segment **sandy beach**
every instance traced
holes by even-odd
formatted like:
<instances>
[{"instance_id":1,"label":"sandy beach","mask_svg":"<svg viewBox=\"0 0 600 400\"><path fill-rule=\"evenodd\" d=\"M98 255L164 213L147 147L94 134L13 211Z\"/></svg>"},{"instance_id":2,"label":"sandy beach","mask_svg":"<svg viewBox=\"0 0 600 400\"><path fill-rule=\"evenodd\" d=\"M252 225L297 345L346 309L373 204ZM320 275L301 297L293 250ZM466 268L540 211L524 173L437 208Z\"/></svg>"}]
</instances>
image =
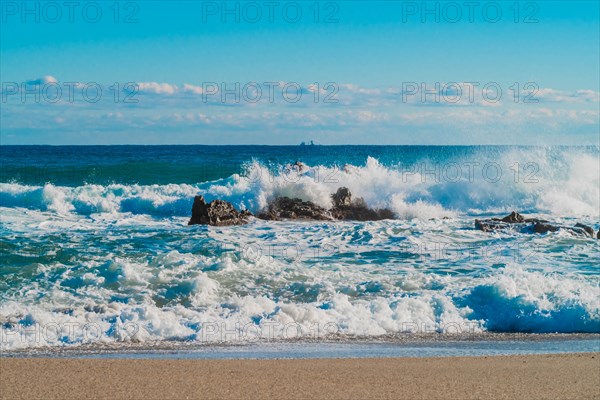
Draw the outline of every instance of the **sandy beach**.
<instances>
[{"instance_id":1,"label":"sandy beach","mask_svg":"<svg viewBox=\"0 0 600 400\"><path fill-rule=\"evenodd\" d=\"M473 399L477 398L504 399L524 398L533 399L600 399L600 353L579 354L476 357L353 359L238 360L117 359L35 358L0 358L0 392L3 399L39 398L50 399L181 399L186 398L219 399L248 398L271 399L403 399Z\"/></svg>"}]
</instances>

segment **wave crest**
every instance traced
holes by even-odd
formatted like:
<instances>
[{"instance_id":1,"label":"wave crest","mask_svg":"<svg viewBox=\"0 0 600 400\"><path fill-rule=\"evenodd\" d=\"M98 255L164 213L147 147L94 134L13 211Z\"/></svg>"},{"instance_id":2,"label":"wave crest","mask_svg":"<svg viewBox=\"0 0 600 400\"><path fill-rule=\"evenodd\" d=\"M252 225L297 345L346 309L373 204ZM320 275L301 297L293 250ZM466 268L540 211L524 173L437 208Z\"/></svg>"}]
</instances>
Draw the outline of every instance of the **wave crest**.
<instances>
[{"instance_id":1,"label":"wave crest","mask_svg":"<svg viewBox=\"0 0 600 400\"><path fill-rule=\"evenodd\" d=\"M600 158L591 153L567 152L551 153L543 149L519 150L480 158L456 158L443 163L424 160L406 165L386 166L370 156L364 165L318 166L267 165L256 160L246 163L242 174L234 174L224 179L194 184L136 185L113 184L64 187L47 184L43 186L29 186L13 183L0 183L0 205L4 207L19 207L53 212L82 214L127 212L161 217L189 215L194 194L202 194L209 200L220 198L228 201L238 208L258 212L276 197L285 196L313 202L325 208L331 207L331 195L341 186L349 188L354 197L362 197L371 208L390 208L401 219L417 218L422 219L450 217L460 214L500 213L512 210L570 216L600 217ZM525 158L536 162L520 163Z\"/></svg>"}]
</instances>

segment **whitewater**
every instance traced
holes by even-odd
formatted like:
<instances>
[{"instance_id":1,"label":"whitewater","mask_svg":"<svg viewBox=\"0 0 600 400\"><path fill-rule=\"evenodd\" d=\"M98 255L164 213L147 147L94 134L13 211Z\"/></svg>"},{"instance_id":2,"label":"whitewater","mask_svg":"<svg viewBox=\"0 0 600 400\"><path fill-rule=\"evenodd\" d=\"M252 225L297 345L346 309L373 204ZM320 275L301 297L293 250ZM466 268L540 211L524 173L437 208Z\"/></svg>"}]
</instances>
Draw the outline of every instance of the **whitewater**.
<instances>
[{"instance_id":1,"label":"whitewater","mask_svg":"<svg viewBox=\"0 0 600 400\"><path fill-rule=\"evenodd\" d=\"M559 232L538 235L516 232L483 232L474 229L474 218L505 215L513 211L570 225L580 222L600 230L600 149L596 147L465 147L341 146L245 147L175 146L3 147L0 189L0 252L0 344L3 350L122 343L252 343L263 340L376 338L404 334L560 333L600 333L600 241ZM295 197L330 208L331 194L343 186L374 208L390 208L396 219L370 222L317 222L252 220L248 225L229 227L187 226L194 195L226 200L238 208L257 213L277 196ZM297 160L307 165L300 171L290 166Z\"/></svg>"}]
</instances>

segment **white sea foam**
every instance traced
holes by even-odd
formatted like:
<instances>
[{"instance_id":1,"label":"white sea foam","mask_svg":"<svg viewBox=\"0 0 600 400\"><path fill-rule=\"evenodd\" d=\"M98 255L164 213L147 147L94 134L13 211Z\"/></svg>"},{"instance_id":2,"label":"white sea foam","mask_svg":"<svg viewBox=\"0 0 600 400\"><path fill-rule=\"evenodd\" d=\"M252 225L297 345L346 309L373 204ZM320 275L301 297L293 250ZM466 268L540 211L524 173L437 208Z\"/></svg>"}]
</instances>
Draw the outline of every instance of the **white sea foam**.
<instances>
[{"instance_id":1,"label":"white sea foam","mask_svg":"<svg viewBox=\"0 0 600 400\"><path fill-rule=\"evenodd\" d=\"M330 334L369 336L403 333L475 333L484 330L547 332L600 332L600 314L598 302L598 287L574 278L559 277L524 271L516 267L508 268L496 277L472 282L474 287L461 287L457 281L446 291L421 290L417 295L396 294L362 299L335 292L317 301L305 303L271 299L265 296L234 294L220 286L217 277L210 278L207 274L197 273L194 278L183 279L175 272L183 265L193 265L199 262L185 255L172 253L153 262L160 265L170 264L172 270L153 279L144 271L147 267L121 265L115 270L121 285L128 285L144 293L144 300L133 303L112 302L102 303L101 299L107 297L106 289L92 287L100 282L92 277L87 283L88 297L76 299L80 305L73 304L64 311L64 303L75 299L58 292L51 293L52 302L44 305L27 305L14 301L3 302L0 311L3 320L2 343L3 349L105 342L163 340L182 340L200 343L230 342L235 343L262 340L305 338L323 338ZM160 294L165 295L165 290L177 291L170 304L157 304L153 297ZM450 293L462 291L466 294L457 298ZM63 309L57 309L59 302Z\"/></svg>"},{"instance_id":2,"label":"white sea foam","mask_svg":"<svg viewBox=\"0 0 600 400\"><path fill-rule=\"evenodd\" d=\"M400 219L453 217L458 213L506 212L512 209L566 216L600 216L600 162L597 156L586 154L567 154L556 160L532 150L528 159L537 159L535 163L519 163L523 158L522 150L505 153L494 161L454 161L450 164L428 163L416 164L409 168L383 166L375 158L368 158L364 166L345 165L340 167L308 166L301 171L284 166L269 167L256 161L246 164L246 173L215 181L195 184L144 185L87 185L76 187L60 187L48 184L42 187L8 183L0 183L0 205L52 211L59 214L74 213L85 215L96 213L122 213L145 214L160 217L189 215L193 196L202 193L209 200L221 198L232 202L236 207L258 212L276 197L285 196L308 200L327 208L331 206L331 195L340 187L348 187L355 197L362 197L372 208L390 208Z\"/></svg>"},{"instance_id":3,"label":"white sea foam","mask_svg":"<svg viewBox=\"0 0 600 400\"><path fill-rule=\"evenodd\" d=\"M600 332L600 293L598 283L599 241L562 234L530 235L517 232L491 234L472 229L474 215L519 210L572 224L574 217L598 230L600 173L596 156L569 153L553 159L542 150L516 150L491 159L508 171L496 182L482 176L438 179L420 171L385 166L372 157L362 166L306 166L300 173L285 166L269 166L256 161L248 163L244 174L198 184L138 185L29 186L16 183L0 183L0 202L3 260L0 278L0 343L3 349L75 345L83 343L169 340L201 343L254 341L258 339L322 338L330 334L375 336L411 332ZM222 198L256 213L277 196L298 197L330 208L330 195L343 185L357 197L362 197L370 207L388 207L398 216L395 220L364 222L270 222L255 220L242 227L186 227L194 195L203 194L208 200ZM529 171L521 168L516 178L510 167L525 156L540 160L531 181L523 178Z\"/></svg>"}]
</instances>

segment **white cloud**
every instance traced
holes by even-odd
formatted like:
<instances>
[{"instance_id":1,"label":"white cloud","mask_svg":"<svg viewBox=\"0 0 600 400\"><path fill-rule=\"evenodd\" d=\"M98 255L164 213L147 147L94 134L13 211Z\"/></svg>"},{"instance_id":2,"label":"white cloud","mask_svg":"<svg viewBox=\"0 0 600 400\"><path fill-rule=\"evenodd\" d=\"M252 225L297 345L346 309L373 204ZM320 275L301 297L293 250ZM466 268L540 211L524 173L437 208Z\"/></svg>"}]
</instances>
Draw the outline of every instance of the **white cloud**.
<instances>
[{"instance_id":1,"label":"white cloud","mask_svg":"<svg viewBox=\"0 0 600 400\"><path fill-rule=\"evenodd\" d=\"M112 92L106 90L103 102L94 103L82 101L80 90L75 90L75 102L68 102L65 90L62 102L57 103L21 101L21 96L12 91L8 97L11 101L3 105L2 117L9 129L75 129L92 124L99 129L113 130L134 128L182 131L245 132L258 135L273 132L312 130L345 134L351 131L366 133L441 132L445 135L452 131L459 137L489 136L510 134L518 139L521 132L530 133L534 137L551 132L566 134L597 132L600 121L600 112L597 108L599 92L592 90L561 91L549 88L540 89L536 95L540 100L538 104L514 103L512 91L503 87L503 101L495 103L481 101L483 86L475 87L465 82L459 107L447 107L451 104L422 104L420 94L416 94L410 103L402 100L402 90L392 86L376 88L363 87L353 84L339 84L338 103L324 103L325 96L331 92L322 85L302 85L302 99L299 103L286 102L276 90L274 102L270 102L264 85L262 100L255 103L248 101L242 96L239 102L234 102L234 96L228 96L224 103L219 95L208 96L208 100L199 97L206 94L201 83L180 85L166 82L140 82L138 91L133 98L139 99L138 103L114 102ZM30 84L59 83L54 77L47 76L27 82ZM451 88L444 93L446 97L459 94ZM67 105L71 108L54 107L55 104ZM475 91L475 99L471 100L469 94ZM254 93L248 92L247 97L254 98ZM484 92L494 98L495 92ZM30 118L33 110L37 118ZM102 86L107 89L111 84Z\"/></svg>"},{"instance_id":2,"label":"white cloud","mask_svg":"<svg viewBox=\"0 0 600 400\"><path fill-rule=\"evenodd\" d=\"M578 90L573 92L563 91L547 88L543 88L533 93L533 98L538 99L542 102L571 103L600 102L600 92L592 90Z\"/></svg>"},{"instance_id":3,"label":"white cloud","mask_svg":"<svg viewBox=\"0 0 600 400\"><path fill-rule=\"evenodd\" d=\"M187 84L187 83L183 85L183 92L188 93L201 95L203 92L203 91L202 87L197 86L189 84Z\"/></svg>"},{"instance_id":4,"label":"white cloud","mask_svg":"<svg viewBox=\"0 0 600 400\"><path fill-rule=\"evenodd\" d=\"M31 80L24 82L28 85L36 86L40 86L52 83L56 83L58 82L56 78L52 76L48 75L32 80Z\"/></svg>"}]
</instances>

